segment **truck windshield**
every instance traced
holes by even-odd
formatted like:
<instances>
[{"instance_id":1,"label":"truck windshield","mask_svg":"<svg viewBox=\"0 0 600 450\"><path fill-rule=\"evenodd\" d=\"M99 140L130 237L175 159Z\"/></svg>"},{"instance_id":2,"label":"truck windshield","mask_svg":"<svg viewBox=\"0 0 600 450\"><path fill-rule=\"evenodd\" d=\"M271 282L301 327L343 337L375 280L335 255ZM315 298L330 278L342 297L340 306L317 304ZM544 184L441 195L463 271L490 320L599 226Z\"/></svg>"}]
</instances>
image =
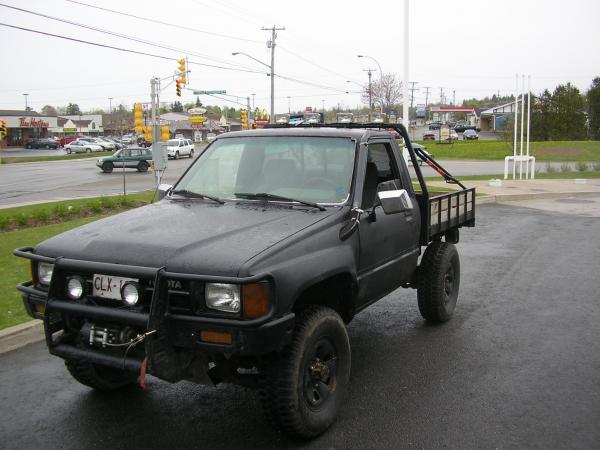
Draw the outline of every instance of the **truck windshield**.
<instances>
[{"instance_id":1,"label":"truck windshield","mask_svg":"<svg viewBox=\"0 0 600 450\"><path fill-rule=\"evenodd\" d=\"M317 203L344 203L349 196L356 149L355 142L347 138L273 136L275 137L249 137L229 138L218 140L207 149L177 184L175 189L204 193L226 199L250 198L247 194L258 193L290 198ZM245 193L244 197L235 196L235 193Z\"/></svg>"}]
</instances>

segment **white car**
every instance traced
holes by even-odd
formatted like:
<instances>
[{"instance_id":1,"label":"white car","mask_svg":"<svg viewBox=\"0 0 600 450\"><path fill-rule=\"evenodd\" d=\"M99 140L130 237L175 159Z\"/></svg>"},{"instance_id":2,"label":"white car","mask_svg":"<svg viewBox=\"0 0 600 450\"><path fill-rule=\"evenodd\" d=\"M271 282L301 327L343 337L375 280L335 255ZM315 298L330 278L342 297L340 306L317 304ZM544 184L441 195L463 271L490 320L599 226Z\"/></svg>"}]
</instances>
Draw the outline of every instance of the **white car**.
<instances>
[{"instance_id":1,"label":"white car","mask_svg":"<svg viewBox=\"0 0 600 450\"><path fill-rule=\"evenodd\" d=\"M216 138L217 137L215 133L207 133L206 139L209 143L214 141Z\"/></svg>"},{"instance_id":2,"label":"white car","mask_svg":"<svg viewBox=\"0 0 600 450\"><path fill-rule=\"evenodd\" d=\"M68 154L75 153L83 153L100 152L104 150L100 145L93 143L85 141L76 140L69 143L64 146L64 148Z\"/></svg>"},{"instance_id":3,"label":"white car","mask_svg":"<svg viewBox=\"0 0 600 450\"><path fill-rule=\"evenodd\" d=\"M93 138L92 142L101 146L104 150L109 151L114 151L116 148L114 143L105 139L101 138Z\"/></svg>"},{"instance_id":4,"label":"white car","mask_svg":"<svg viewBox=\"0 0 600 450\"><path fill-rule=\"evenodd\" d=\"M182 156L188 156L192 158L194 154L194 145L190 139L172 139L167 142L167 152L168 158L172 158L177 159Z\"/></svg>"}]
</instances>

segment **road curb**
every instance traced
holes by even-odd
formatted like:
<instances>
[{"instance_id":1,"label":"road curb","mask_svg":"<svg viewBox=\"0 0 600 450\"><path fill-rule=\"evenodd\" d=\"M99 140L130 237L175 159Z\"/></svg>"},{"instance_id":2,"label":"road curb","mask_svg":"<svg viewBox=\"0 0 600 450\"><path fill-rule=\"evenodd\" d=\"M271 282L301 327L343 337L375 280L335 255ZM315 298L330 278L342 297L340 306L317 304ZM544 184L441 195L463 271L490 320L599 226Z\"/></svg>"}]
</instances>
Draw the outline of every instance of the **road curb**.
<instances>
[{"instance_id":1,"label":"road curb","mask_svg":"<svg viewBox=\"0 0 600 450\"><path fill-rule=\"evenodd\" d=\"M0 354L6 353L45 339L42 320L32 320L27 322L7 328L3 330L0 330Z\"/></svg>"},{"instance_id":2,"label":"road curb","mask_svg":"<svg viewBox=\"0 0 600 450\"><path fill-rule=\"evenodd\" d=\"M588 197L600 197L600 191L584 191L582 192L552 192L538 193L516 194L503 194L487 195L476 198L476 204L484 204L505 202L526 200L545 199L554 199L566 197L579 197L583 198Z\"/></svg>"}]
</instances>

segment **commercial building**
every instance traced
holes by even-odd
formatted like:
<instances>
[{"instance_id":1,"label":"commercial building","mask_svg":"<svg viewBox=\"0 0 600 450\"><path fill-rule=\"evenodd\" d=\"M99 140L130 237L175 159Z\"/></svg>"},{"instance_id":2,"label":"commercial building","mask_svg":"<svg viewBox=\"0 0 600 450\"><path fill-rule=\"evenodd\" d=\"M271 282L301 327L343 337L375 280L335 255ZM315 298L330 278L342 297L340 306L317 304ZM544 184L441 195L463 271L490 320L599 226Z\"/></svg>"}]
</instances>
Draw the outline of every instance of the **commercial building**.
<instances>
[{"instance_id":1,"label":"commercial building","mask_svg":"<svg viewBox=\"0 0 600 450\"><path fill-rule=\"evenodd\" d=\"M49 129L57 126L57 117L47 116L41 115L34 111L10 110L0 110L0 120L6 121L7 129L7 136L0 140L0 147L4 148L9 147L19 147L24 146L29 139L38 138L44 138L49 136Z\"/></svg>"}]
</instances>

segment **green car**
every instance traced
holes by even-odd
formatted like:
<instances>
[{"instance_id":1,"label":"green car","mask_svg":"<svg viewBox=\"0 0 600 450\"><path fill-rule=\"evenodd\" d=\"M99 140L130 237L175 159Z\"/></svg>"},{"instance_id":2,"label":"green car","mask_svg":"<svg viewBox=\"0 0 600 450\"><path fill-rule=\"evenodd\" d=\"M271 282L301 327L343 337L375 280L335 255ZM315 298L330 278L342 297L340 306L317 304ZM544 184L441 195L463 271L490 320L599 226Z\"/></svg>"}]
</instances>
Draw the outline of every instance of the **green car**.
<instances>
[{"instance_id":1,"label":"green car","mask_svg":"<svg viewBox=\"0 0 600 450\"><path fill-rule=\"evenodd\" d=\"M141 172L146 172L149 167L149 161L152 160L152 153L150 148L133 147L131 148L127 148L116 151L112 156L105 157L97 159L96 165L105 173L111 173L115 167L134 168Z\"/></svg>"}]
</instances>

